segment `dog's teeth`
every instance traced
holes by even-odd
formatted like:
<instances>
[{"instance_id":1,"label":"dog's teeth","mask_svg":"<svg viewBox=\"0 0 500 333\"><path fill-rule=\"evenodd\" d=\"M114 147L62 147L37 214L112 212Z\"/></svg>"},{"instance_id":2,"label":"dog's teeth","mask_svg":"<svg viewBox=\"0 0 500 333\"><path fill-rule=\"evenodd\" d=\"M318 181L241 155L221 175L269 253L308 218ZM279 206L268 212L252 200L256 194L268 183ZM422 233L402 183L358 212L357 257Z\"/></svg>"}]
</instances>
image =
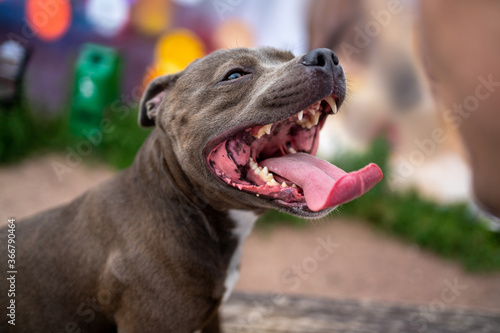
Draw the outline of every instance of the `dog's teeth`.
<instances>
[{"instance_id":1,"label":"dog's teeth","mask_svg":"<svg viewBox=\"0 0 500 333\"><path fill-rule=\"evenodd\" d=\"M309 124L310 122L308 118L305 118L301 120L296 122L299 125L304 128L310 128Z\"/></svg>"},{"instance_id":2,"label":"dog's teeth","mask_svg":"<svg viewBox=\"0 0 500 333\"><path fill-rule=\"evenodd\" d=\"M276 186L280 184L273 178L274 179L272 179L269 181L267 183L268 186Z\"/></svg>"},{"instance_id":3,"label":"dog's teeth","mask_svg":"<svg viewBox=\"0 0 500 333\"><path fill-rule=\"evenodd\" d=\"M287 182L282 182L281 187L287 187L289 186L285 183Z\"/></svg>"},{"instance_id":4,"label":"dog's teeth","mask_svg":"<svg viewBox=\"0 0 500 333\"><path fill-rule=\"evenodd\" d=\"M249 164L251 168L251 169L255 171L258 167L259 168L257 163L250 157L249 160Z\"/></svg>"},{"instance_id":5,"label":"dog's teeth","mask_svg":"<svg viewBox=\"0 0 500 333\"><path fill-rule=\"evenodd\" d=\"M253 136L256 137L257 139L261 139L259 138L262 137L265 133L265 129L262 127L261 127L256 135Z\"/></svg>"},{"instance_id":6,"label":"dog's teeth","mask_svg":"<svg viewBox=\"0 0 500 333\"><path fill-rule=\"evenodd\" d=\"M309 119L308 120L305 124L305 126L307 129L311 129L314 125L313 121L314 117L315 116L310 115Z\"/></svg>"},{"instance_id":7,"label":"dog's teeth","mask_svg":"<svg viewBox=\"0 0 500 333\"><path fill-rule=\"evenodd\" d=\"M265 168L260 168L260 172L258 174L264 181L269 182L273 180L274 180L274 175L268 171L267 167L263 167Z\"/></svg>"},{"instance_id":8,"label":"dog's teeth","mask_svg":"<svg viewBox=\"0 0 500 333\"><path fill-rule=\"evenodd\" d=\"M293 189L294 188L297 188L297 185L296 184L292 184Z\"/></svg>"},{"instance_id":9,"label":"dog's teeth","mask_svg":"<svg viewBox=\"0 0 500 333\"><path fill-rule=\"evenodd\" d=\"M298 119L300 122L303 118L303 113L305 112L301 111L298 113Z\"/></svg>"},{"instance_id":10,"label":"dog's teeth","mask_svg":"<svg viewBox=\"0 0 500 333\"><path fill-rule=\"evenodd\" d=\"M271 133L272 124L269 124L264 126L260 129L264 130L264 133L269 134Z\"/></svg>"},{"instance_id":11,"label":"dog's teeth","mask_svg":"<svg viewBox=\"0 0 500 333\"><path fill-rule=\"evenodd\" d=\"M317 110L315 109L311 109L310 112L313 117L315 115Z\"/></svg>"},{"instance_id":12,"label":"dog's teeth","mask_svg":"<svg viewBox=\"0 0 500 333\"><path fill-rule=\"evenodd\" d=\"M291 146L288 150L288 152L292 154L296 154L298 152L292 147Z\"/></svg>"},{"instance_id":13,"label":"dog's teeth","mask_svg":"<svg viewBox=\"0 0 500 333\"><path fill-rule=\"evenodd\" d=\"M254 169L254 173L257 175L260 175L261 171L262 173L262 169L261 167L257 167Z\"/></svg>"},{"instance_id":14,"label":"dog's teeth","mask_svg":"<svg viewBox=\"0 0 500 333\"><path fill-rule=\"evenodd\" d=\"M270 134L271 132L272 124L267 124L269 125L262 126L257 133L258 134L253 134L254 137L258 139L259 139L265 134Z\"/></svg>"},{"instance_id":15,"label":"dog's teeth","mask_svg":"<svg viewBox=\"0 0 500 333\"><path fill-rule=\"evenodd\" d=\"M320 109L321 101L317 101L314 105L313 103L313 107L315 110L319 110Z\"/></svg>"},{"instance_id":16,"label":"dog's teeth","mask_svg":"<svg viewBox=\"0 0 500 333\"><path fill-rule=\"evenodd\" d=\"M334 114L337 113L337 108L336 103L333 97L333 96L330 95L324 99L330 106Z\"/></svg>"},{"instance_id":17,"label":"dog's teeth","mask_svg":"<svg viewBox=\"0 0 500 333\"><path fill-rule=\"evenodd\" d=\"M321 115L321 113L315 113L317 114L313 114L310 118L310 120L313 126L315 126L319 123L319 119Z\"/></svg>"}]
</instances>

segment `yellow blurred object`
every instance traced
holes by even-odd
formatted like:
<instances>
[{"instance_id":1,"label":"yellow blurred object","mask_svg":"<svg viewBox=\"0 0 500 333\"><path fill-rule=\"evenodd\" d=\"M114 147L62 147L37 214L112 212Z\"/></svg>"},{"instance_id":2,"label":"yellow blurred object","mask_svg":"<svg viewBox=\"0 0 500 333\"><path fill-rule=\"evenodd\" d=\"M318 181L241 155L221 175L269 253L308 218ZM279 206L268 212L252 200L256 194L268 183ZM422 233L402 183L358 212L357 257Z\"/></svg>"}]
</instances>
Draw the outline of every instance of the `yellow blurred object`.
<instances>
[{"instance_id":1,"label":"yellow blurred object","mask_svg":"<svg viewBox=\"0 0 500 333\"><path fill-rule=\"evenodd\" d=\"M183 69L178 66L174 64L170 63L162 63L160 64L155 64L147 69L143 81L143 87L145 88L150 81L157 77L168 74L172 74L180 71Z\"/></svg>"},{"instance_id":2,"label":"yellow blurred object","mask_svg":"<svg viewBox=\"0 0 500 333\"><path fill-rule=\"evenodd\" d=\"M155 48L155 56L153 65L146 71L143 82L145 88L150 81L159 76L176 73L183 70L192 61L205 55L205 50L204 45L200 39L193 33L186 29L177 29L160 37Z\"/></svg>"},{"instance_id":3,"label":"yellow blurred object","mask_svg":"<svg viewBox=\"0 0 500 333\"><path fill-rule=\"evenodd\" d=\"M170 71L176 69L176 71L182 70L191 62L196 59L204 56L205 52L203 43L192 31L185 29L177 29L160 37L155 49L155 63L158 64L159 68Z\"/></svg>"},{"instance_id":4,"label":"yellow blurred object","mask_svg":"<svg viewBox=\"0 0 500 333\"><path fill-rule=\"evenodd\" d=\"M172 7L171 0L138 0L136 4L134 5L132 10L131 21L134 27L140 32L146 35L153 36L159 35L169 27L171 23L171 17Z\"/></svg>"},{"instance_id":5,"label":"yellow blurred object","mask_svg":"<svg viewBox=\"0 0 500 333\"><path fill-rule=\"evenodd\" d=\"M238 20L228 20L223 23L217 27L214 33L213 42L216 49L225 49L239 47L251 47L255 46L255 39L254 34L250 26L247 25L244 21Z\"/></svg>"},{"instance_id":6,"label":"yellow blurred object","mask_svg":"<svg viewBox=\"0 0 500 333\"><path fill-rule=\"evenodd\" d=\"M158 64L157 65L157 71L161 74L159 75L171 74L179 72L183 70L184 69L176 64L168 62L163 62Z\"/></svg>"}]
</instances>

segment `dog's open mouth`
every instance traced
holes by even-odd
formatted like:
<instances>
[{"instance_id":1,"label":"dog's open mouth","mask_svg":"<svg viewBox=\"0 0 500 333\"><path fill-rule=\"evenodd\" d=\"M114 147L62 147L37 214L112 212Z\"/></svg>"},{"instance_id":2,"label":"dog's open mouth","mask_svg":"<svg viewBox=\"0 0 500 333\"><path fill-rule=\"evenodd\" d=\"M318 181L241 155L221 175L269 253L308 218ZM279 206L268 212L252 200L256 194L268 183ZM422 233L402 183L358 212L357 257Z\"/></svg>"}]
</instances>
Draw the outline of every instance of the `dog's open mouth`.
<instances>
[{"instance_id":1,"label":"dog's open mouth","mask_svg":"<svg viewBox=\"0 0 500 333\"><path fill-rule=\"evenodd\" d=\"M318 148L320 131L328 114L336 114L337 106L334 96L329 96L286 119L275 123L248 128L224 140L208 153L207 160L210 169L222 181L242 191L249 192L263 199L271 200L287 209L293 207L316 212L353 200L369 190L382 179L382 172L376 164L370 164L360 170L348 173L328 162L314 156Z\"/></svg>"}]
</instances>

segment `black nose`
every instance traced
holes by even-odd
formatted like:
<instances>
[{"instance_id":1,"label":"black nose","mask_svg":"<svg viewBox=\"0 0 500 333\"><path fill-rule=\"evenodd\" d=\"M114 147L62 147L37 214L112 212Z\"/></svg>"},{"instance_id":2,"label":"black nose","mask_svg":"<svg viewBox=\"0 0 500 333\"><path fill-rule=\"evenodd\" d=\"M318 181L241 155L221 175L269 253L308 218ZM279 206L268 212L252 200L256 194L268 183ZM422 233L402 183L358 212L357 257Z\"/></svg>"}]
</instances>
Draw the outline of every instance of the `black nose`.
<instances>
[{"instance_id":1,"label":"black nose","mask_svg":"<svg viewBox=\"0 0 500 333\"><path fill-rule=\"evenodd\" d=\"M304 55L303 59L302 64L306 66L311 66L326 67L331 66L331 67L339 65L339 60L337 56L334 52L329 49L325 48L321 48L319 49L315 49Z\"/></svg>"}]
</instances>

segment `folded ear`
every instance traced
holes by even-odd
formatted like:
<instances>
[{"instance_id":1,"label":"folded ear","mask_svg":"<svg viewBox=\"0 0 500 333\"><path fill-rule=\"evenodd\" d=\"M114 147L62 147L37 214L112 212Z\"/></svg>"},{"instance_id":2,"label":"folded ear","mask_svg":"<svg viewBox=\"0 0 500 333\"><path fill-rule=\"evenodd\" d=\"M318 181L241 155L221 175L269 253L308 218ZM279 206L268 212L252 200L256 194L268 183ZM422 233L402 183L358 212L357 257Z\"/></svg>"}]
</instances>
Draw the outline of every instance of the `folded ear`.
<instances>
[{"instance_id":1,"label":"folded ear","mask_svg":"<svg viewBox=\"0 0 500 333\"><path fill-rule=\"evenodd\" d=\"M141 127L150 127L154 126L158 113L161 102L173 88L177 80L180 76L182 72L174 74L158 77L151 81L148 85L140 101L138 122Z\"/></svg>"}]
</instances>

